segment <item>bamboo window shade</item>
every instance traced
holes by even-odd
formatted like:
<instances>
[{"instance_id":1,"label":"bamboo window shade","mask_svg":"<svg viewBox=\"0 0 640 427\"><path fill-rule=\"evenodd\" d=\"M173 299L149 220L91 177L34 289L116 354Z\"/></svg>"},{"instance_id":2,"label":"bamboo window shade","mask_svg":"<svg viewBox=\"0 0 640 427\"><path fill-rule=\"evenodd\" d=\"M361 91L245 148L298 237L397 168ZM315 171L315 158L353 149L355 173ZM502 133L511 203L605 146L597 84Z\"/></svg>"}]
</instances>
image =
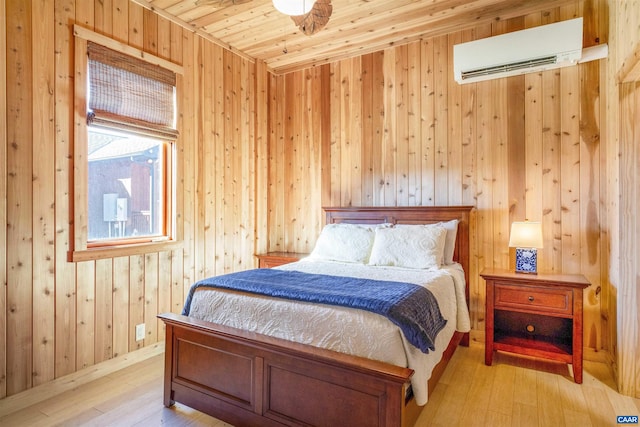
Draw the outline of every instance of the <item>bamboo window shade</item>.
<instances>
[{"instance_id":1,"label":"bamboo window shade","mask_svg":"<svg viewBox=\"0 0 640 427\"><path fill-rule=\"evenodd\" d=\"M89 41L87 45L89 76L89 97L87 121L90 125L122 130L170 140L177 139L175 102L176 76L174 72L142 60Z\"/></svg>"}]
</instances>

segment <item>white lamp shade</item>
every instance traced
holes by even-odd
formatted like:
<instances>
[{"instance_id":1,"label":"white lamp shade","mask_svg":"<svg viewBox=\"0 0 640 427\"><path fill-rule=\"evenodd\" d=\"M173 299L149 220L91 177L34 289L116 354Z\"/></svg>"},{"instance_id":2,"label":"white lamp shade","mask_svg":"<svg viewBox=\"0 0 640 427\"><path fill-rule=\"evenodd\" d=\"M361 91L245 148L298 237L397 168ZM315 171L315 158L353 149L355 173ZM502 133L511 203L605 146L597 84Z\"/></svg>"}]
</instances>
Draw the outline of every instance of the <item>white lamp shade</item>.
<instances>
[{"instance_id":1,"label":"white lamp shade","mask_svg":"<svg viewBox=\"0 0 640 427\"><path fill-rule=\"evenodd\" d=\"M512 222L509 245L510 247L523 248L543 248L543 240L541 222L533 222L525 221L523 222Z\"/></svg>"},{"instance_id":2,"label":"white lamp shade","mask_svg":"<svg viewBox=\"0 0 640 427\"><path fill-rule=\"evenodd\" d=\"M316 0L273 0L273 4L276 9L280 12L287 15L296 16L308 14Z\"/></svg>"}]
</instances>

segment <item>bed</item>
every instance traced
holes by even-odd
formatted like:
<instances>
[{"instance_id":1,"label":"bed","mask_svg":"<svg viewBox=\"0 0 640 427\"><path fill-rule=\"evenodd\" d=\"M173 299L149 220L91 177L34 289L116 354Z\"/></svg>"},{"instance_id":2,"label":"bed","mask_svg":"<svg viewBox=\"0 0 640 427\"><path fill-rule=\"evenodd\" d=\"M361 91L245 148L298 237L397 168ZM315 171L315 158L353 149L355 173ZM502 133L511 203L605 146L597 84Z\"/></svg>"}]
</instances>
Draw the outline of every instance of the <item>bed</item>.
<instances>
[{"instance_id":1,"label":"bed","mask_svg":"<svg viewBox=\"0 0 640 427\"><path fill-rule=\"evenodd\" d=\"M433 389L458 344L468 345L468 334L454 329L438 347L436 358L426 375L417 376L414 369L383 361L268 335L190 316L167 313L159 316L166 324L164 403L167 407L179 402L237 426L320 425L413 426L422 409L414 392L417 379L426 382L424 394ZM469 225L472 206L456 207L372 207L326 208L326 224L391 224L427 224L457 220L457 230L452 258L462 270L464 298L468 304L469 262Z\"/></svg>"}]
</instances>

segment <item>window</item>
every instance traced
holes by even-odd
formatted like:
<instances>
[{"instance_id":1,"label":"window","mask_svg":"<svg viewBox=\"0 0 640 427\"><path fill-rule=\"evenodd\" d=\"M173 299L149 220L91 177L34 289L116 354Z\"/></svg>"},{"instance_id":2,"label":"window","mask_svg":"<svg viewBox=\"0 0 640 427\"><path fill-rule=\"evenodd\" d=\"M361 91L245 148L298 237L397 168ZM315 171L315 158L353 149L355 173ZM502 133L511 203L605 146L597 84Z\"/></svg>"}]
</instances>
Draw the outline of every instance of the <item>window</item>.
<instances>
[{"instance_id":1,"label":"window","mask_svg":"<svg viewBox=\"0 0 640 427\"><path fill-rule=\"evenodd\" d=\"M88 246L100 245L112 240L117 241L136 239L162 238L167 235L165 194L167 193L165 174L167 159L167 151L171 149L171 144L163 140L141 136L131 133L113 131L89 126L88 133Z\"/></svg>"},{"instance_id":2,"label":"window","mask_svg":"<svg viewBox=\"0 0 640 427\"><path fill-rule=\"evenodd\" d=\"M74 236L72 260L81 260L112 256L114 248L121 252L117 255L144 252L149 245L155 246L159 244L176 242L174 202L175 197L176 149L178 134L176 127L177 107L177 75L182 69L178 66L80 27L73 27L76 38L76 128L74 152Z\"/></svg>"}]
</instances>

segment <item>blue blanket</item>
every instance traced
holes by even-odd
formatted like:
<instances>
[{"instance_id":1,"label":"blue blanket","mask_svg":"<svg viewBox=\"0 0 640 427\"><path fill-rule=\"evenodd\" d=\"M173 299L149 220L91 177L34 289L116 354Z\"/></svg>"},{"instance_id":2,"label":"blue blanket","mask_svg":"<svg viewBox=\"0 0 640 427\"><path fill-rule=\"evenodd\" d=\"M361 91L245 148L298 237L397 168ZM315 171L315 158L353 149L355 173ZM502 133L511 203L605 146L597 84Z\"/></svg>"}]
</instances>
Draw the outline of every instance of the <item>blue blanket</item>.
<instances>
[{"instance_id":1,"label":"blue blanket","mask_svg":"<svg viewBox=\"0 0 640 427\"><path fill-rule=\"evenodd\" d=\"M246 292L268 296L308 302L334 305L355 308L369 311L385 316L402 330L408 341L425 353L435 349L434 342L436 336L447 322L442 316L435 298L429 290L416 284L304 273L296 271L288 271L273 269L256 269L207 278L194 284L190 290L182 314L189 315L191 302L196 289L200 287L211 287Z\"/></svg>"}]
</instances>

